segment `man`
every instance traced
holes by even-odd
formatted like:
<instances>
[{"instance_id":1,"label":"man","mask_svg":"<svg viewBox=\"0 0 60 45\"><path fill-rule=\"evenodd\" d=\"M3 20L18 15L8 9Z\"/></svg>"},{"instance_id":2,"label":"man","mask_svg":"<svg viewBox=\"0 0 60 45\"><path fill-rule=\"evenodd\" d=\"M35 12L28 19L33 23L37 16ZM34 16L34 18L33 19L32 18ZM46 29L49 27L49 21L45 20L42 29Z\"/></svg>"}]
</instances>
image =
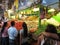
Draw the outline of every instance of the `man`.
<instances>
[{"instance_id":1,"label":"man","mask_svg":"<svg viewBox=\"0 0 60 45\"><path fill-rule=\"evenodd\" d=\"M17 36L18 32L16 28L13 26L15 26L15 22L13 21L11 22L11 26L8 30L9 40L9 45L15 45L15 43L14 42Z\"/></svg>"}]
</instances>

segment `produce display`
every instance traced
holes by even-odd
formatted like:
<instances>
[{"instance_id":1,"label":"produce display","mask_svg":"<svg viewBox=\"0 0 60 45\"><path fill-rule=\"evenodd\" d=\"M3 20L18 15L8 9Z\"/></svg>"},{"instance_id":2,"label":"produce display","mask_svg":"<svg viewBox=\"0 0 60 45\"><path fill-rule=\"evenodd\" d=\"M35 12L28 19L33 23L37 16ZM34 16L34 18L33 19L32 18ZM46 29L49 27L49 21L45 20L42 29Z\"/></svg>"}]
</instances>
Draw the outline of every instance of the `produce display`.
<instances>
[{"instance_id":1,"label":"produce display","mask_svg":"<svg viewBox=\"0 0 60 45\"><path fill-rule=\"evenodd\" d=\"M11 21L15 21L15 26L17 29L18 30L22 29L22 26L23 22L26 22L28 29L28 31L32 32L36 32L34 31L38 30L38 26L39 20L38 16L26 16L28 17L24 17L20 20L15 20L17 19L13 20L9 20L8 23L8 28L11 24L10 23Z\"/></svg>"},{"instance_id":2,"label":"produce display","mask_svg":"<svg viewBox=\"0 0 60 45\"><path fill-rule=\"evenodd\" d=\"M39 20L38 16L27 16L24 20L24 22L26 22L28 29L29 32L36 32L34 31L38 30L38 26Z\"/></svg>"},{"instance_id":3,"label":"produce display","mask_svg":"<svg viewBox=\"0 0 60 45\"><path fill-rule=\"evenodd\" d=\"M38 30L38 21L26 21L28 28L29 31L32 32L36 32L34 31Z\"/></svg>"}]
</instances>

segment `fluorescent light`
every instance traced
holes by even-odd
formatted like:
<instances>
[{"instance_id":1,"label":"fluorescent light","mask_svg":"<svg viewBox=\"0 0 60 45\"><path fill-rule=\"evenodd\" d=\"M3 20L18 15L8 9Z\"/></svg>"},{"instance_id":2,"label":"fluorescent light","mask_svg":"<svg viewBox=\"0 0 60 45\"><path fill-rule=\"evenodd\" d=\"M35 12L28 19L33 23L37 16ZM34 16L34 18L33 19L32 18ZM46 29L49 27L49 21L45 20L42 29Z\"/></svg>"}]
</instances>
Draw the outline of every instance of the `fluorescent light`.
<instances>
[{"instance_id":1,"label":"fluorescent light","mask_svg":"<svg viewBox=\"0 0 60 45\"><path fill-rule=\"evenodd\" d=\"M56 9L52 9L48 10L48 12L54 12L55 10Z\"/></svg>"},{"instance_id":2,"label":"fluorescent light","mask_svg":"<svg viewBox=\"0 0 60 45\"><path fill-rule=\"evenodd\" d=\"M33 11L39 11L39 8L34 8Z\"/></svg>"}]
</instances>

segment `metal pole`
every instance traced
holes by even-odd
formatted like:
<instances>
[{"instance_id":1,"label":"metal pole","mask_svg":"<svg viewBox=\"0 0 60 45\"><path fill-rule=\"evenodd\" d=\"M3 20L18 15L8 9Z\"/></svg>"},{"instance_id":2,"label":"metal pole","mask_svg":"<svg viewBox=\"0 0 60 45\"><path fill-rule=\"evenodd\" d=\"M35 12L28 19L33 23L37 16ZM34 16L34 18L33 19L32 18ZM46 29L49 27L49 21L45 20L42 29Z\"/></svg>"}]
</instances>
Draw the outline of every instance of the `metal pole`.
<instances>
[{"instance_id":1,"label":"metal pole","mask_svg":"<svg viewBox=\"0 0 60 45\"><path fill-rule=\"evenodd\" d=\"M60 0L59 1L59 12L60 10Z\"/></svg>"}]
</instances>

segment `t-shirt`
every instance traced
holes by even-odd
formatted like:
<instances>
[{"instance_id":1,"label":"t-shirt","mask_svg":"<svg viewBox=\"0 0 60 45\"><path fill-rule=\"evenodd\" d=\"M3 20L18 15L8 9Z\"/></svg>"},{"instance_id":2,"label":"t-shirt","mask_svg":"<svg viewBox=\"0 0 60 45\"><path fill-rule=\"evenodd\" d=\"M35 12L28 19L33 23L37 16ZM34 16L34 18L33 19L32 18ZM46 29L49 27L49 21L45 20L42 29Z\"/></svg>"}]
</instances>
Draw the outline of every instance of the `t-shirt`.
<instances>
[{"instance_id":1,"label":"t-shirt","mask_svg":"<svg viewBox=\"0 0 60 45\"><path fill-rule=\"evenodd\" d=\"M17 37L18 32L16 28L14 27L10 27L8 30L9 39L10 39L14 40L15 38L16 37Z\"/></svg>"}]
</instances>

